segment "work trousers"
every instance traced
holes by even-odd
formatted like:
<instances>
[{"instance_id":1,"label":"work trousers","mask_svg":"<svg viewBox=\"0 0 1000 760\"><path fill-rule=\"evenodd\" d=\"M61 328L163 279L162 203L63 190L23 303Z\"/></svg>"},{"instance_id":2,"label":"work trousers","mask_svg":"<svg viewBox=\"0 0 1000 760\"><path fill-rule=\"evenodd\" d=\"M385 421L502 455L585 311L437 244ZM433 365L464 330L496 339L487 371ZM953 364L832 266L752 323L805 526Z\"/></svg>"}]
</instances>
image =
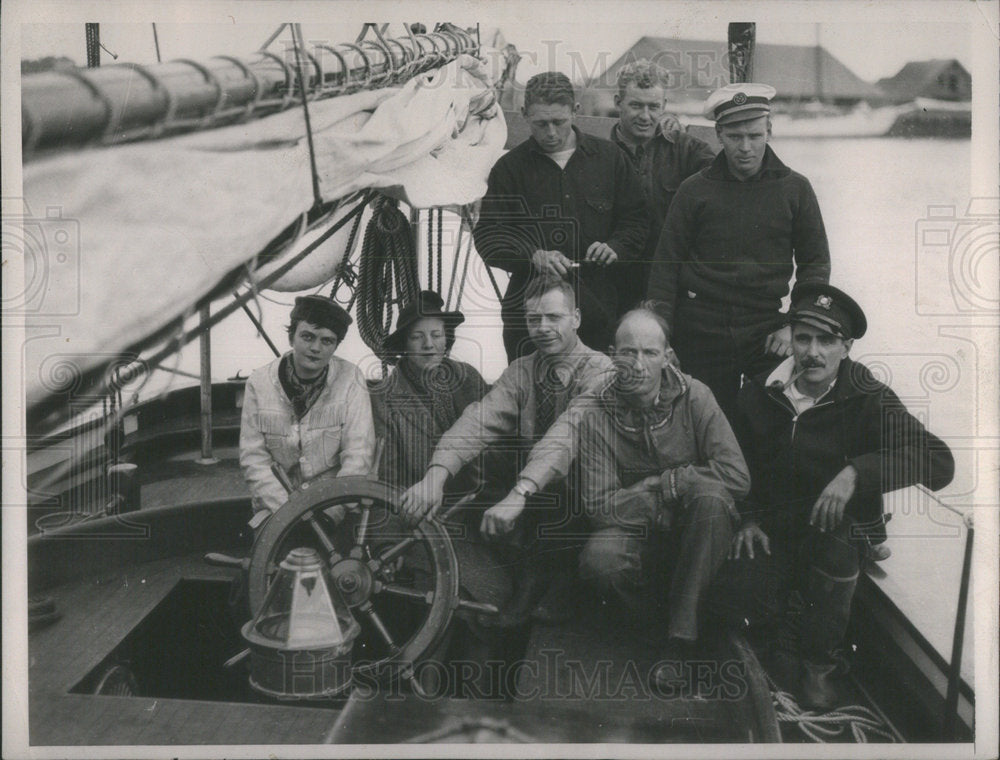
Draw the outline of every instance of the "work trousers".
<instances>
[{"instance_id":1,"label":"work trousers","mask_svg":"<svg viewBox=\"0 0 1000 760\"><path fill-rule=\"evenodd\" d=\"M764 351L768 335L782 326L784 319L780 313L760 310L692 297L689 291L682 291L678 296L671 344L680 362L682 371L705 383L711 390L728 420L733 421L737 406L737 396L743 375L752 376L773 369L783 358Z\"/></svg>"},{"instance_id":2,"label":"work trousers","mask_svg":"<svg viewBox=\"0 0 1000 760\"><path fill-rule=\"evenodd\" d=\"M657 527L619 525L598 527L589 538L580 555L580 575L594 585L602 596L623 605L628 613L652 626L660 626L666 616L667 636L692 641L698 638L699 608L713 577L727 556L733 533L734 515L732 497L722 485L712 483L701 485L684 495L674 509L672 524L664 530L662 521ZM650 510L659 510L657 494L649 494Z\"/></svg>"},{"instance_id":3,"label":"work trousers","mask_svg":"<svg viewBox=\"0 0 1000 760\"><path fill-rule=\"evenodd\" d=\"M723 564L711 587L706 605L712 615L735 627L782 624L792 589L800 591L804 604L800 643L804 656L823 657L840 644L849 622L850 606L860 567L859 539L852 538L854 521L846 516L835 530L826 532L806 526L769 536L771 553L767 555L758 543L754 549L755 557L750 559L743 548L740 559L730 559Z\"/></svg>"}]
</instances>

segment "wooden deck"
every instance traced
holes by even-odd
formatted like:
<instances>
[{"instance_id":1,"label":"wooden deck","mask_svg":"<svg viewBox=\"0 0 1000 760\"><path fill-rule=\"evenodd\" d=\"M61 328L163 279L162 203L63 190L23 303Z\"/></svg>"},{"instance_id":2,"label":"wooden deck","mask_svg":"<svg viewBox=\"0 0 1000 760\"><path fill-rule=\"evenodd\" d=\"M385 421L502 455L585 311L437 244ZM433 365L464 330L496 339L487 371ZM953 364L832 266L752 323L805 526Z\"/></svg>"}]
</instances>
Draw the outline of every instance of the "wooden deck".
<instances>
[{"instance_id":1,"label":"wooden deck","mask_svg":"<svg viewBox=\"0 0 1000 760\"><path fill-rule=\"evenodd\" d=\"M224 580L231 577L231 571L206 566L198 554L140 564L59 587L49 592L63 617L49 627L29 634L29 740L31 745L286 744L311 744L323 741L337 717L335 711L305 707L137 697L95 696L69 693L94 668L149 614L182 579Z\"/></svg>"},{"instance_id":2,"label":"wooden deck","mask_svg":"<svg viewBox=\"0 0 1000 760\"><path fill-rule=\"evenodd\" d=\"M477 737L485 741L557 741L742 742L762 738L758 718L767 708L747 702L747 688L724 704L688 690L665 698L650 691L648 677L661 653L627 637L594 609L573 629L538 626L532 632L524 658L540 666L520 672L517 702L451 699L384 701L384 697L352 697L343 711L300 706L167 698L94 696L72 692L183 580L219 581L231 578L231 570L208 567L200 557L214 548L240 555L250 549L244 525L249 515L248 495L232 451L224 451L221 463L205 466L188 457L166 461L143 473L143 511L123 516L126 522L106 519L32 538L29 551L29 578L33 593L44 592L54 600L62 619L29 635L29 724L31 745L308 744L329 740L391 743L404 740L455 741L454 736ZM868 593L893 604L945 661L949 658L954 615L941 608L954 609L965 533L961 521L926 494L911 489L889 499L896 516L889 524L891 559L875 567L866 582ZM736 669L727 685L718 673L684 672L688 685L723 688L748 682L747 671ZM738 661L724 640L719 651L706 652L706 662ZM962 677L972 683L974 650L966 644ZM932 564L927 561L928 536L937 536ZM966 640L972 636L971 604ZM595 720L595 696L602 718Z\"/></svg>"}]
</instances>

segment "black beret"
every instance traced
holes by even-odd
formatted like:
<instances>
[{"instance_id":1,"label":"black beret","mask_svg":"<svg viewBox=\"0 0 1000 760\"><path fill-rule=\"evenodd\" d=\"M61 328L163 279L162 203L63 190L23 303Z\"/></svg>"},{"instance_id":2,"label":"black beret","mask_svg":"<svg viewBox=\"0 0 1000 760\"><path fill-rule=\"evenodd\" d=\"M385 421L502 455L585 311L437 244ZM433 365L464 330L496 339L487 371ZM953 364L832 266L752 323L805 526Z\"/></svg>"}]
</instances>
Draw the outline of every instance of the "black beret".
<instances>
[{"instance_id":1,"label":"black beret","mask_svg":"<svg viewBox=\"0 0 1000 760\"><path fill-rule=\"evenodd\" d=\"M343 341L353 320L345 309L331 299L320 295L310 295L296 298L294 307L291 313L291 320L308 322L319 327L329 329L337 335L339 341Z\"/></svg>"}]
</instances>

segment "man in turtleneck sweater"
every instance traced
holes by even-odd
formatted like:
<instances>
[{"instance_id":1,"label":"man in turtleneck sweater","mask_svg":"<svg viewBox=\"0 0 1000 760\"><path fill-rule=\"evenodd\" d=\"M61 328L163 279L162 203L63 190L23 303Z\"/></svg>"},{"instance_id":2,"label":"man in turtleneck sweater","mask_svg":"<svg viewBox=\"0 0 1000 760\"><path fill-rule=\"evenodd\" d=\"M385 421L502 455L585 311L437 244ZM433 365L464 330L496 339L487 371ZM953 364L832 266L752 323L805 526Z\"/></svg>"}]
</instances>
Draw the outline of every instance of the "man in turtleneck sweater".
<instances>
[{"instance_id":1,"label":"man in turtleneck sweater","mask_svg":"<svg viewBox=\"0 0 1000 760\"><path fill-rule=\"evenodd\" d=\"M723 148L713 163L682 183L668 211L654 256L646 298L653 299L672 329L672 343L684 371L708 385L728 418L733 421L741 379L773 368L783 358L791 355L789 327L780 309L793 275L797 282L828 282L830 274L829 247L817 199L807 178L783 165L768 144L771 134L770 101L775 89L764 84L738 84L720 88L707 99L703 114L716 122L716 131Z\"/></svg>"}]
</instances>

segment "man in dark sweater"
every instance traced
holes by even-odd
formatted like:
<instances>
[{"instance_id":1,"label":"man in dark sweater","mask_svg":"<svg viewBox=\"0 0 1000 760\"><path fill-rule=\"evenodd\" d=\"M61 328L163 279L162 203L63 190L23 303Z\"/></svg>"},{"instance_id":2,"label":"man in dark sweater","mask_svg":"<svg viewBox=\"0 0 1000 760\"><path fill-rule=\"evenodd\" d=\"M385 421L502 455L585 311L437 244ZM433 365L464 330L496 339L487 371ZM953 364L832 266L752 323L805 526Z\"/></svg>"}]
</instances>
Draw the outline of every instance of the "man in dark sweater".
<instances>
[{"instance_id":1,"label":"man in dark sweater","mask_svg":"<svg viewBox=\"0 0 1000 760\"><path fill-rule=\"evenodd\" d=\"M610 344L618 298L613 275L620 261L634 261L642 255L648 225L642 191L624 153L612 142L583 134L572 123L577 106L573 86L564 74L549 71L531 78L526 85L523 114L532 136L502 157L492 169L474 233L475 247L486 264L506 270L512 275L502 302L503 338L509 362L534 351L524 320L524 290L533 272L567 278L576 288L581 312L580 339L589 347L603 352Z\"/></svg>"},{"instance_id":2,"label":"man in dark sweater","mask_svg":"<svg viewBox=\"0 0 1000 760\"><path fill-rule=\"evenodd\" d=\"M672 117L664 111L666 89L669 84L669 74L655 63L642 59L623 66L617 77L618 92L614 102L619 111L619 119L612 129L611 139L623 149L630 160L643 191L649 217L649 229L642 257L634 262L621 262L618 266L618 310L621 315L636 307L645 296L649 279L650 265L669 206L681 183L690 176L711 164L716 152L704 141L686 133Z\"/></svg>"},{"instance_id":3,"label":"man in dark sweater","mask_svg":"<svg viewBox=\"0 0 1000 760\"><path fill-rule=\"evenodd\" d=\"M732 420L742 377L768 370L791 353L790 334L780 309L793 274L797 282L827 282L830 274L829 248L817 199L808 180L784 165L767 144L771 134L769 102L775 91L765 84L742 84L723 87L706 100L705 115L716 121L716 131L724 149L711 165L682 183L671 205L657 245L647 293L673 328L672 343L684 371L708 384L726 415Z\"/></svg>"}]
</instances>

